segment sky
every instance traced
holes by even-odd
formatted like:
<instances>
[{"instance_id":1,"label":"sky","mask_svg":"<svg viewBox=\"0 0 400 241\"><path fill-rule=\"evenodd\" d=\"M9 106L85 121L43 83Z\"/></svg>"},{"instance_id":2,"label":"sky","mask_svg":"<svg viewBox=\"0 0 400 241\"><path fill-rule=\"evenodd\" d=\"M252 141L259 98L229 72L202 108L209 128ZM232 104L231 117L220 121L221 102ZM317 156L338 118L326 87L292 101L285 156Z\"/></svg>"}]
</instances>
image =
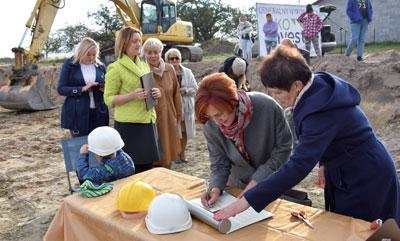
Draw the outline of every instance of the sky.
<instances>
[{"instance_id":1,"label":"sky","mask_svg":"<svg viewBox=\"0 0 400 241\"><path fill-rule=\"evenodd\" d=\"M20 0L4 1L0 1L0 19L2 35L0 39L0 57L13 57L13 54L10 49L18 46L25 31L25 24L28 19L36 1L37 0ZM52 27L52 31L71 25L79 23L88 23L87 14L89 12L95 12L100 4L108 5L113 3L107 0L65 0L65 7L59 10ZM231 0L222 0L223 2L242 9L246 9L252 6L257 2L280 4L300 4L304 5L315 1L313 0L249 0L245 1ZM31 39L28 33L21 47L27 47L29 44Z\"/></svg>"}]
</instances>

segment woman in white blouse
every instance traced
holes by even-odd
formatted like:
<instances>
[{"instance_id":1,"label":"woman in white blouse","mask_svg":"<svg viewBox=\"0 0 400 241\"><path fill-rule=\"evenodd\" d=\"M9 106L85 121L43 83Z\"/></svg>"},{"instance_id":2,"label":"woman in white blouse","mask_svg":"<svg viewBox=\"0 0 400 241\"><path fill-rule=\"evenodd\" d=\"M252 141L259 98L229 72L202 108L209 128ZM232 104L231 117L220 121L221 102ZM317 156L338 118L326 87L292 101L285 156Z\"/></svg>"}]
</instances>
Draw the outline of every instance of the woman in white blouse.
<instances>
[{"instance_id":1,"label":"woman in white blouse","mask_svg":"<svg viewBox=\"0 0 400 241\"><path fill-rule=\"evenodd\" d=\"M101 126L107 126L109 123L109 116L108 109L103 100L103 91L106 67L99 60L99 45L92 39L87 37L81 41L74 56L65 61L61 71L57 89L59 94L66 97L62 107L61 120L61 127L70 130L72 137L88 135L95 128Z\"/></svg>"}]
</instances>

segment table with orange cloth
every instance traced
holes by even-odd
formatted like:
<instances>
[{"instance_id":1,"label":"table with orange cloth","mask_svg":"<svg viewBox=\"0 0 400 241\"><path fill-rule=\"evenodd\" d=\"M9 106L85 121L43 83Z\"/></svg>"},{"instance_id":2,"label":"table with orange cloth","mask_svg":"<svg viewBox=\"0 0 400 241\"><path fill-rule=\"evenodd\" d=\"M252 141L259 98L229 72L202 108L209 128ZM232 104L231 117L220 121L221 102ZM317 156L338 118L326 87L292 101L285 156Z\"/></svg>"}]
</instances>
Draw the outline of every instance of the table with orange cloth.
<instances>
[{"instance_id":1,"label":"table with orange cloth","mask_svg":"<svg viewBox=\"0 0 400 241\"><path fill-rule=\"evenodd\" d=\"M44 241L59 241L63 240L74 241L87 241L102 240L106 241L143 240L179 240L183 241L190 240L233 240L237 241L242 240L269 240L273 241L284 240L322 240L327 241L334 240L359 241L367 239L372 233L369 227L369 222L341 215L279 199L267 206L266 210L274 213L273 217L228 234L221 234L217 230L193 217L193 226L188 230L179 233L163 235L157 235L149 233L145 224L144 215L131 219L124 219L115 206L116 197L121 187L128 182L140 177L146 182L152 185L158 193L170 192L178 194L187 200L199 197L205 189L205 180L163 168L157 168L116 181L112 191L106 195L94 198L85 198L76 193L65 198L61 206L45 234ZM308 216L315 229L310 228L302 222L291 219L290 211L304 210ZM238 194L240 190L232 190L233 195Z\"/></svg>"}]
</instances>

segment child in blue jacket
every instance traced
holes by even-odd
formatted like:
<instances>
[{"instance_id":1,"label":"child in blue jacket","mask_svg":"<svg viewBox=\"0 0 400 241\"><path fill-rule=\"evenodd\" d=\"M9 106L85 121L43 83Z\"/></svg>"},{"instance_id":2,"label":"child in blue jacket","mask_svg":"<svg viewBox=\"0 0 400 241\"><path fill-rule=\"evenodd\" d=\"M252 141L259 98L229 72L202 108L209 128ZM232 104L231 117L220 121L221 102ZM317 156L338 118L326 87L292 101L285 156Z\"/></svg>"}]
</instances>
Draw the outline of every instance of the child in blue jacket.
<instances>
[{"instance_id":1,"label":"child in blue jacket","mask_svg":"<svg viewBox=\"0 0 400 241\"><path fill-rule=\"evenodd\" d=\"M94 184L99 185L105 182L109 182L135 174L135 167L132 158L122 150L124 143L118 132L110 126L103 126L95 129L88 135L88 144L83 145L80 150L80 155L77 164L77 174L80 181L91 180ZM88 151L92 152L96 155L96 159L100 162L100 165L93 167L89 167L89 155Z\"/></svg>"}]
</instances>

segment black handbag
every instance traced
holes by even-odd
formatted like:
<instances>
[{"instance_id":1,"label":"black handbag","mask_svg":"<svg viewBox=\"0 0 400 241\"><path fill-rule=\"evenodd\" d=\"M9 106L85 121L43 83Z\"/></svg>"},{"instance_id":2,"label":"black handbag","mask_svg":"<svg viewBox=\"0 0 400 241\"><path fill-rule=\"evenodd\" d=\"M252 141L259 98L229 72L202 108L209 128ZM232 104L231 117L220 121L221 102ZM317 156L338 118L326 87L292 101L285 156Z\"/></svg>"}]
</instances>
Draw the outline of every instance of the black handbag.
<instances>
[{"instance_id":1,"label":"black handbag","mask_svg":"<svg viewBox=\"0 0 400 241\"><path fill-rule=\"evenodd\" d=\"M286 191L280 198L285 200L308 206L312 206L312 202L308 197L308 196L307 192L305 192L293 189L289 189L291 190Z\"/></svg>"}]
</instances>

